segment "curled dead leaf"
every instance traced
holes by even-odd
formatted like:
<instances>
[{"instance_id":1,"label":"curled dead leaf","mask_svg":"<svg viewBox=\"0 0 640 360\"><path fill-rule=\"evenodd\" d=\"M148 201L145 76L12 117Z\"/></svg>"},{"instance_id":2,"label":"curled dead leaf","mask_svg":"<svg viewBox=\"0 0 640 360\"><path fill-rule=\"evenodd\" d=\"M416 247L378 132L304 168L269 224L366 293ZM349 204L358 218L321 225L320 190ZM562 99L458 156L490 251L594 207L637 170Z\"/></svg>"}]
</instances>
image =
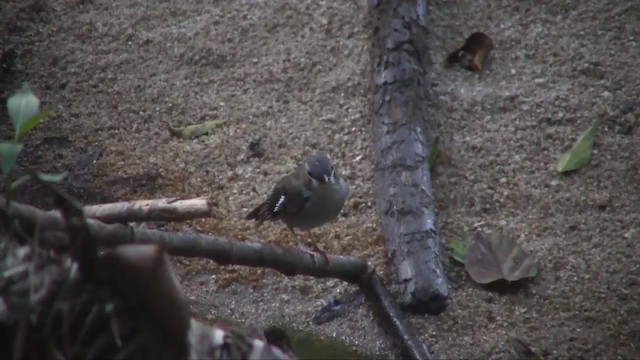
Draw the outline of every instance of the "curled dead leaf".
<instances>
[{"instance_id":1,"label":"curled dead leaf","mask_svg":"<svg viewBox=\"0 0 640 360\"><path fill-rule=\"evenodd\" d=\"M455 63L459 63L464 68L471 71L479 71L482 69L490 51L494 49L494 44L492 39L484 33L480 32L473 32L466 40L462 47L459 48L449 54L446 60L447 64L451 65Z\"/></svg>"},{"instance_id":2,"label":"curled dead leaf","mask_svg":"<svg viewBox=\"0 0 640 360\"><path fill-rule=\"evenodd\" d=\"M522 279L536 276L538 271L538 266L530 255L512 239L500 234L491 237L480 231L477 231L471 241L465 260L465 268L474 281L481 284L485 284L502 279L511 282Z\"/></svg>"}]
</instances>

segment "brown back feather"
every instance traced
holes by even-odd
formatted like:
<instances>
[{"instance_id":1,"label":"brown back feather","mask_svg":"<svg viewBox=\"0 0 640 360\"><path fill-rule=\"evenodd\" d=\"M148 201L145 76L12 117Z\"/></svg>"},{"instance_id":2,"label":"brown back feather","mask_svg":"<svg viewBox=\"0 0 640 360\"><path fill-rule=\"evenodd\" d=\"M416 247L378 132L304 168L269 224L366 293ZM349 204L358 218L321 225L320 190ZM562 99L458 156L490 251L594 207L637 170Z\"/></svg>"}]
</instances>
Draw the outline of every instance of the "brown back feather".
<instances>
[{"instance_id":1,"label":"brown back feather","mask_svg":"<svg viewBox=\"0 0 640 360\"><path fill-rule=\"evenodd\" d=\"M271 207L270 201L265 201L259 205L248 214L245 219L248 220L256 220L260 224L267 220L276 220L272 213L270 209Z\"/></svg>"},{"instance_id":2,"label":"brown back feather","mask_svg":"<svg viewBox=\"0 0 640 360\"><path fill-rule=\"evenodd\" d=\"M287 175L280 179L280 180L273 189L266 201L265 201L259 205L246 216L245 220L256 220L259 225L268 220L275 221L280 219L290 213L299 211L306 203L306 199L298 197L293 189L296 189L295 182L290 181L293 179L302 178L306 182L312 181L307 178L304 166L300 166L296 171L305 174L302 176L294 177L294 174ZM275 214L273 210L282 197L280 196L284 196L288 199L287 208Z\"/></svg>"}]
</instances>

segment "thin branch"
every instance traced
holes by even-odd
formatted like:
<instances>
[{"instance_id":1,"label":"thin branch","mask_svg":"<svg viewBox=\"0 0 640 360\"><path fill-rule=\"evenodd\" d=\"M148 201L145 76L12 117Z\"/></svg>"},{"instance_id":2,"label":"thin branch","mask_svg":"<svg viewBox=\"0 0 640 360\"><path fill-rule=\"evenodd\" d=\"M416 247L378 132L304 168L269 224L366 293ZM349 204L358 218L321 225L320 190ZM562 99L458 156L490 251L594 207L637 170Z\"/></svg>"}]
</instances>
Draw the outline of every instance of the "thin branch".
<instances>
[{"instance_id":1,"label":"thin branch","mask_svg":"<svg viewBox=\"0 0 640 360\"><path fill-rule=\"evenodd\" d=\"M373 303L383 322L385 328L389 329L401 350L403 359L430 360L432 357L425 343L421 341L415 329L399 308L398 304L385 287L377 273L373 272L367 276L364 276L359 284L366 297Z\"/></svg>"},{"instance_id":2,"label":"thin branch","mask_svg":"<svg viewBox=\"0 0 640 360\"><path fill-rule=\"evenodd\" d=\"M201 197L190 199L170 198L146 200L136 200L105 204L89 205L83 208L86 217L98 220L105 223L121 223L151 221L182 221L200 218L214 218L218 217L212 200L208 197Z\"/></svg>"}]
</instances>

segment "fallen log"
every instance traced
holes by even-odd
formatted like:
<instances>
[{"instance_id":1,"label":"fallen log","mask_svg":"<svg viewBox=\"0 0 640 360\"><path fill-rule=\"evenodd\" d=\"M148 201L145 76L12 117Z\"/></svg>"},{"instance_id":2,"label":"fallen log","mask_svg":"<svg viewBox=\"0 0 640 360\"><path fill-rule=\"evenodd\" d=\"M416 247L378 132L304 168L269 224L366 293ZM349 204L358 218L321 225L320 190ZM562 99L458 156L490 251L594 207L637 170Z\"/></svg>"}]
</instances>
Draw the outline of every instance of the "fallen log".
<instances>
[{"instance_id":1,"label":"fallen log","mask_svg":"<svg viewBox=\"0 0 640 360\"><path fill-rule=\"evenodd\" d=\"M372 19L373 28L371 32L371 62L373 97L372 129L375 152L375 173L374 177L377 193L377 206L386 242L387 251L391 259L397 280L404 286L401 303L411 311L438 314L445 310L448 297L448 285L439 254L439 242L435 219L435 208L429 169L429 151L427 141L435 127L424 114L427 98L425 90L426 34L426 0L370 0L369 13Z\"/></svg>"}]
</instances>

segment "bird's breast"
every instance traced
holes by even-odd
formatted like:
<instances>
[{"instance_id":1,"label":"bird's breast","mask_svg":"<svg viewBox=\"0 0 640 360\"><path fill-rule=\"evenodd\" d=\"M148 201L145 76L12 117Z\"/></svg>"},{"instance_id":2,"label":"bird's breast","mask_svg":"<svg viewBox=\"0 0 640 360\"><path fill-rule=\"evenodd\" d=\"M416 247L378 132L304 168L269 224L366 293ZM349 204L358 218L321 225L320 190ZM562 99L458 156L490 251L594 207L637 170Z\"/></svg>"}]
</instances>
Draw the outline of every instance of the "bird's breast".
<instances>
[{"instance_id":1,"label":"bird's breast","mask_svg":"<svg viewBox=\"0 0 640 360\"><path fill-rule=\"evenodd\" d=\"M309 201L300 213L287 220L291 226L307 230L323 225L336 219L344 206L349 193L349 187L346 181L341 178L333 183L320 184L312 193Z\"/></svg>"}]
</instances>

